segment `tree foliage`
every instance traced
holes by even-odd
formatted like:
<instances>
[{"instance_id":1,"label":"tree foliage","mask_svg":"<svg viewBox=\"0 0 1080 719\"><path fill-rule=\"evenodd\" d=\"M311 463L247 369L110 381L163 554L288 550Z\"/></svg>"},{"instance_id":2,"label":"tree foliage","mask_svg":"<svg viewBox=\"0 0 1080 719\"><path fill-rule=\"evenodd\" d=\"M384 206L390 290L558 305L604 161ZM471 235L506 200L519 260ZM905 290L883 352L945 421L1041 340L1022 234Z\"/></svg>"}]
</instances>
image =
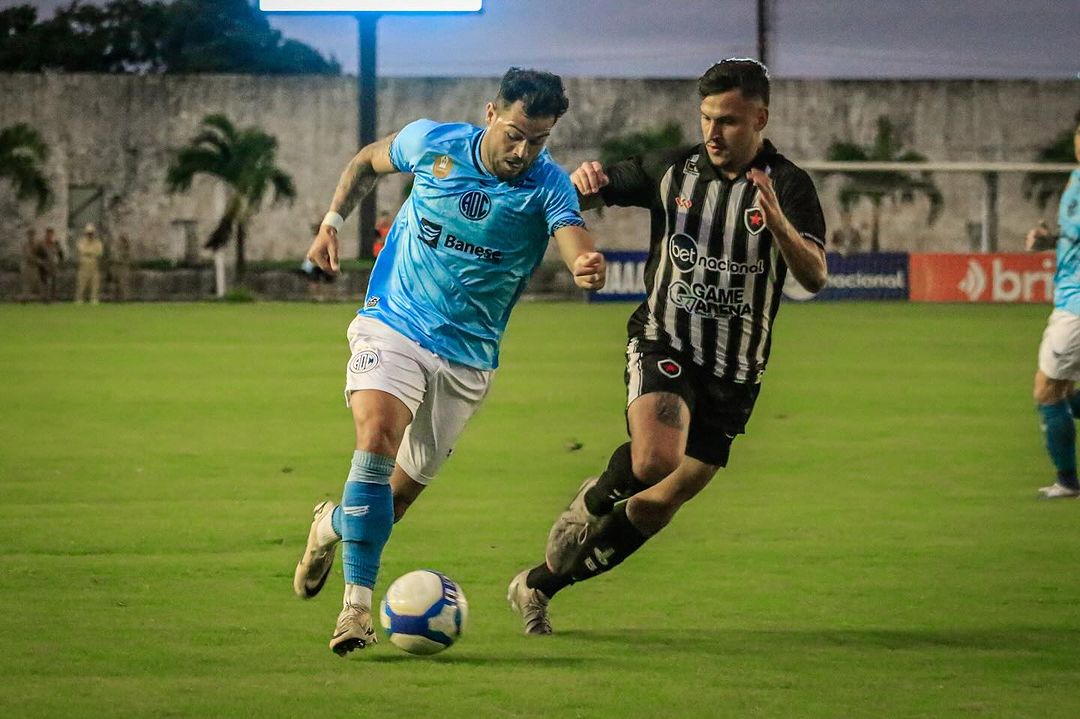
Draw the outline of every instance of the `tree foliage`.
<instances>
[{"instance_id":1,"label":"tree foliage","mask_svg":"<svg viewBox=\"0 0 1080 719\"><path fill-rule=\"evenodd\" d=\"M48 181L44 173L44 166L49 154L48 147L38 132L25 124L21 123L0 129L0 179L5 180L11 184L18 200L35 200L38 215L51 203L52 194Z\"/></svg>"},{"instance_id":2,"label":"tree foliage","mask_svg":"<svg viewBox=\"0 0 1080 719\"><path fill-rule=\"evenodd\" d=\"M930 172L912 173L890 171L840 173L846 178L839 191L839 199L842 207L847 211L862 198L868 199L873 207L871 242L871 251L877 252L880 247L880 214L883 201L888 200L896 204L913 202L918 195L924 195L929 201L928 223L932 224L938 217L943 205L943 197ZM829 147L827 156L830 161L855 162L926 162L926 157L912 150L903 150L892 123L887 116L878 117L875 139L870 146L862 146L852 142L835 142Z\"/></svg>"},{"instance_id":3,"label":"tree foliage","mask_svg":"<svg viewBox=\"0 0 1080 719\"><path fill-rule=\"evenodd\" d=\"M658 127L628 134L609 138L602 143L599 160L604 167L632 156L639 155L652 151L670 148L683 144L683 136L681 128L673 121Z\"/></svg>"},{"instance_id":4,"label":"tree foliage","mask_svg":"<svg viewBox=\"0 0 1080 719\"><path fill-rule=\"evenodd\" d=\"M183 74L204 73L281 74L340 74L341 68L337 61L324 59L313 47L285 38L271 27L265 15L246 0L111 0L102 6L89 4L82 0L73 0L47 19L38 19L36 9L28 3L0 11L0 72L34 72L47 71L116 73L133 72Z\"/></svg>"},{"instance_id":5,"label":"tree foliage","mask_svg":"<svg viewBox=\"0 0 1080 719\"><path fill-rule=\"evenodd\" d=\"M272 204L294 200L296 192L292 177L278 167L276 156L278 144L276 138L255 127L237 128L226 116L215 114L204 118L199 132L184 146L175 150L166 175L166 187L171 193L188 191L197 175L210 175L225 184L229 193L225 211L206 243L207 248L220 249L235 239L237 246L237 277L242 278L245 271L245 247L248 223L261 208L268 193L272 192Z\"/></svg>"},{"instance_id":6,"label":"tree foliage","mask_svg":"<svg viewBox=\"0 0 1080 719\"><path fill-rule=\"evenodd\" d=\"M1045 209L1050 200L1060 194L1068 179L1070 173L1027 173L1024 178L1022 189L1025 199L1034 200L1040 210ZM1073 164L1076 160L1074 146L1075 124L1072 128L1064 130L1051 142L1040 150L1036 158L1036 162Z\"/></svg>"}]
</instances>

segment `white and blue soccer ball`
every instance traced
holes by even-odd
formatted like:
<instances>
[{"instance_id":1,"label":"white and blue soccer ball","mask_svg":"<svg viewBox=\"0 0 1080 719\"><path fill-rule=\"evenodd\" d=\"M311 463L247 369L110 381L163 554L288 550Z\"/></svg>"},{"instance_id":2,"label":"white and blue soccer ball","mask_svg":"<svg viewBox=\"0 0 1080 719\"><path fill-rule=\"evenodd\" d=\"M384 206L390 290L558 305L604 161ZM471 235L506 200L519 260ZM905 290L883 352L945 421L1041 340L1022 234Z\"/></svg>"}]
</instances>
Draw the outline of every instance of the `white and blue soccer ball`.
<instances>
[{"instance_id":1,"label":"white and blue soccer ball","mask_svg":"<svg viewBox=\"0 0 1080 719\"><path fill-rule=\"evenodd\" d=\"M459 639L467 621L468 605L460 586L441 572L424 569L410 572L396 579L388 588L380 606L381 623L390 642L409 653L419 655L430 655L443 651Z\"/></svg>"}]
</instances>

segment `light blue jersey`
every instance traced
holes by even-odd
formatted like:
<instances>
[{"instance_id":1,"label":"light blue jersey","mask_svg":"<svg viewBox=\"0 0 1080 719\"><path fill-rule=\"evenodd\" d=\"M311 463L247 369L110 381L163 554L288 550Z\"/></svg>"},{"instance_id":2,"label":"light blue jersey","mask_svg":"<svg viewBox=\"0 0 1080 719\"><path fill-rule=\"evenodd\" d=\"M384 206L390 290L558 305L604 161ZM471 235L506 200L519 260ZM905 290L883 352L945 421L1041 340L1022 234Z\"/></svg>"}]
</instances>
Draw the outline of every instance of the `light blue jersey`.
<instances>
[{"instance_id":1,"label":"light blue jersey","mask_svg":"<svg viewBox=\"0 0 1080 719\"><path fill-rule=\"evenodd\" d=\"M550 236L561 226L583 226L576 192L566 172L555 163L545 148L526 172L511 182L504 182L485 169L478 150L485 130L468 124L441 124L421 119L404 127L391 143L390 157L397 170L415 173L412 193L396 217L374 267L361 315L375 317L445 359L485 371L497 367L500 340L512 309L543 256Z\"/></svg>"},{"instance_id":2,"label":"light blue jersey","mask_svg":"<svg viewBox=\"0 0 1080 719\"><path fill-rule=\"evenodd\" d=\"M1073 171L1061 198L1058 220L1060 234L1056 248L1055 298L1055 308L1065 310L1073 314L1080 315L1080 169Z\"/></svg>"}]
</instances>

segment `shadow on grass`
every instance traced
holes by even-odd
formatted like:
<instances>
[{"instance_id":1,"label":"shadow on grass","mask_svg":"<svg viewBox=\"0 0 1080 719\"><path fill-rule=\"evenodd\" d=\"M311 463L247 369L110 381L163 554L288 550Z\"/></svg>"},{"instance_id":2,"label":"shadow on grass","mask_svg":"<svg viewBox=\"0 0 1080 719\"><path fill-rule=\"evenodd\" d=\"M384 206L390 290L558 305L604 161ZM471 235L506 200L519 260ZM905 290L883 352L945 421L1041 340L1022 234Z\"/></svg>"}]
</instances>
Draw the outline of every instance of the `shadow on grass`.
<instances>
[{"instance_id":1,"label":"shadow on grass","mask_svg":"<svg viewBox=\"0 0 1080 719\"><path fill-rule=\"evenodd\" d=\"M839 647L896 650L946 649L996 651L1047 651L1055 648L1066 649L1080 646L1080 628L1008 627L987 629L844 629L830 630L780 629L736 630L713 628L643 632L638 628L622 630L560 630L555 637L590 642L614 643L676 648L680 651L693 651L745 653L783 645L795 649L826 649Z\"/></svg>"},{"instance_id":2,"label":"shadow on grass","mask_svg":"<svg viewBox=\"0 0 1080 719\"><path fill-rule=\"evenodd\" d=\"M429 657L413 656L398 652L394 654L374 654L365 660L380 664L394 664L404 662L434 662L440 664L463 666L478 666L489 667L493 665L510 667L519 666L523 668L564 668L581 667L592 664L602 663L603 658L556 656L539 657L533 656L497 656L487 655L481 656L459 655L447 653Z\"/></svg>"}]
</instances>

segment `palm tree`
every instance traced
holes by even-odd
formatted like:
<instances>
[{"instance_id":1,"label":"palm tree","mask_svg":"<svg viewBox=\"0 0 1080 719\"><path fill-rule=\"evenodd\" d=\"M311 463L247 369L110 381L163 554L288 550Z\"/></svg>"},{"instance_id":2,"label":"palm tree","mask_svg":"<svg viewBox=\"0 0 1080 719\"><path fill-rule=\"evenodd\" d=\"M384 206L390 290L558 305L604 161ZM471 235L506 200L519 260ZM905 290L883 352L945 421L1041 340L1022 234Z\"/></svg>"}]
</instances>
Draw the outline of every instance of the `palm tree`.
<instances>
[{"instance_id":1,"label":"palm tree","mask_svg":"<svg viewBox=\"0 0 1080 719\"><path fill-rule=\"evenodd\" d=\"M662 126L621 136L612 137L606 140L601 144L600 159L601 164L605 167L631 156L643 154L647 152L675 147L683 144L683 136L681 128L675 122L668 122Z\"/></svg>"},{"instance_id":2,"label":"palm tree","mask_svg":"<svg viewBox=\"0 0 1080 719\"><path fill-rule=\"evenodd\" d=\"M236 272L238 281L243 279L245 271L245 245L248 223L260 209L267 191L273 189L272 204L294 200L296 192L292 178L276 165L277 139L256 127L237 128L224 115L215 114L204 117L200 132L185 145L173 152L173 159L167 170L166 184L169 192L188 191L196 174L205 174L215 177L226 185L229 193L224 214L204 245L215 250L225 246L235 237L237 251Z\"/></svg>"},{"instance_id":3,"label":"palm tree","mask_svg":"<svg viewBox=\"0 0 1080 719\"><path fill-rule=\"evenodd\" d=\"M880 249L880 225L881 207L884 200L888 199L894 204L913 202L917 194L921 193L928 198L930 205L927 221L930 225L936 220L942 208L943 198L929 171L916 174L893 171L875 172L841 172L846 179L839 192L839 199L842 207L847 211L863 197L872 203L872 227L870 248L873 253ZM926 162L926 157L912 150L902 151L890 120L882 115L877 122L877 132L873 144L867 147L850 142L835 142L829 147L828 156L829 161L858 162Z\"/></svg>"},{"instance_id":4,"label":"palm tree","mask_svg":"<svg viewBox=\"0 0 1080 719\"><path fill-rule=\"evenodd\" d=\"M48 181L44 174L43 167L48 157L48 148L39 133L26 124L21 123L0 129L0 179L6 179L11 183L19 200L36 199L36 214L41 214L51 201L52 195Z\"/></svg>"},{"instance_id":5,"label":"palm tree","mask_svg":"<svg viewBox=\"0 0 1080 719\"><path fill-rule=\"evenodd\" d=\"M1035 201L1040 210L1044 210L1050 200L1062 191L1070 173L1027 173L1024 178L1022 190L1026 199ZM1065 130L1051 142L1040 150L1036 158L1036 162L1073 164L1076 160L1073 140L1075 129L1075 124L1074 128Z\"/></svg>"}]
</instances>

